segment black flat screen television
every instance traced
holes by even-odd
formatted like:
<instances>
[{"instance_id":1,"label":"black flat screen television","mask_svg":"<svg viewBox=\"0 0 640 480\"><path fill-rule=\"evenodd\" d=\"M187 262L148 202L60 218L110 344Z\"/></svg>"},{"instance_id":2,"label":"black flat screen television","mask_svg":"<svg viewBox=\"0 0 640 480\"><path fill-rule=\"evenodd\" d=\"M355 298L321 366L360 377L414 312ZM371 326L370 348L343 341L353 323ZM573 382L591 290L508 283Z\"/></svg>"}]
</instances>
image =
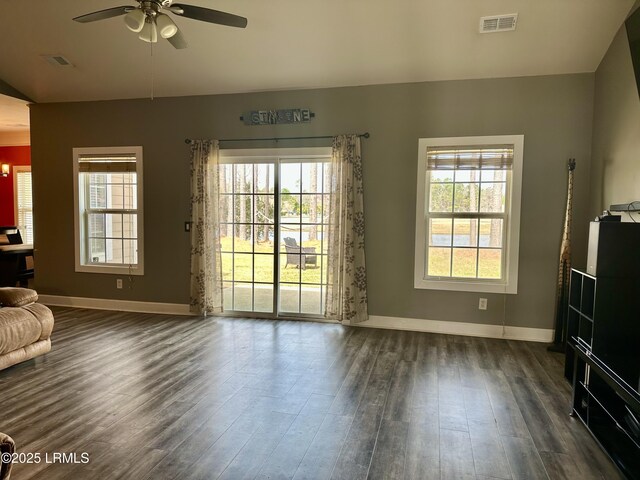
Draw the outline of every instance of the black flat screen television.
<instances>
[{"instance_id":1,"label":"black flat screen television","mask_svg":"<svg viewBox=\"0 0 640 480\"><path fill-rule=\"evenodd\" d=\"M630 49L635 76L639 94L640 96L640 8L638 8L626 21L625 23Z\"/></svg>"}]
</instances>

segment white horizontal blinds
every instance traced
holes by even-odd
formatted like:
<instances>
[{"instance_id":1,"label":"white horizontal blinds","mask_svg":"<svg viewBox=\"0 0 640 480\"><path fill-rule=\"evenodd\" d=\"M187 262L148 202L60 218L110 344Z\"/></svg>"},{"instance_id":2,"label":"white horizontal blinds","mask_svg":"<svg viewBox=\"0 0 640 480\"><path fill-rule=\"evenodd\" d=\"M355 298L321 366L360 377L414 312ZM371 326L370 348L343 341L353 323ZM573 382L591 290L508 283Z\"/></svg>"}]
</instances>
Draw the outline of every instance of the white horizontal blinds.
<instances>
[{"instance_id":1,"label":"white horizontal blinds","mask_svg":"<svg viewBox=\"0 0 640 480\"><path fill-rule=\"evenodd\" d=\"M133 154L118 154L106 156L102 155L81 154L78 159L79 172L96 173L115 173L136 172L136 156Z\"/></svg>"},{"instance_id":2,"label":"white horizontal blinds","mask_svg":"<svg viewBox=\"0 0 640 480\"><path fill-rule=\"evenodd\" d=\"M428 170L441 170L462 169L471 170L478 169L511 170L513 165L514 151L513 145L494 145L496 146L468 147L427 147L427 166Z\"/></svg>"},{"instance_id":3,"label":"white horizontal blinds","mask_svg":"<svg viewBox=\"0 0 640 480\"><path fill-rule=\"evenodd\" d=\"M21 234L24 236L23 240L25 243L32 244L34 239L33 230L32 188L31 171L18 171L16 174L16 182L17 212L18 216L17 220L17 224L21 229Z\"/></svg>"}]
</instances>

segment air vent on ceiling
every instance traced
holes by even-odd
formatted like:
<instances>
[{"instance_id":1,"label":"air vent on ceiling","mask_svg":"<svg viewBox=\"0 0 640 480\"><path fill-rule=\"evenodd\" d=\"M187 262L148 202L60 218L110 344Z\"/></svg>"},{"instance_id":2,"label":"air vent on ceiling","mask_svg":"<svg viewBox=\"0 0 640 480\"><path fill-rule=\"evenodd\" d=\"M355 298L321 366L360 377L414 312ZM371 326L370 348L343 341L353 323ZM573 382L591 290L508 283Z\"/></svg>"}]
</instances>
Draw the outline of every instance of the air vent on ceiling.
<instances>
[{"instance_id":1,"label":"air vent on ceiling","mask_svg":"<svg viewBox=\"0 0 640 480\"><path fill-rule=\"evenodd\" d=\"M508 31L512 31L516 29L517 20L518 14L509 14L507 15L501 15L481 17L480 20L480 33L490 33Z\"/></svg>"},{"instance_id":2,"label":"air vent on ceiling","mask_svg":"<svg viewBox=\"0 0 640 480\"><path fill-rule=\"evenodd\" d=\"M41 55L45 60L52 65L58 67L73 67L72 63L62 55Z\"/></svg>"}]
</instances>

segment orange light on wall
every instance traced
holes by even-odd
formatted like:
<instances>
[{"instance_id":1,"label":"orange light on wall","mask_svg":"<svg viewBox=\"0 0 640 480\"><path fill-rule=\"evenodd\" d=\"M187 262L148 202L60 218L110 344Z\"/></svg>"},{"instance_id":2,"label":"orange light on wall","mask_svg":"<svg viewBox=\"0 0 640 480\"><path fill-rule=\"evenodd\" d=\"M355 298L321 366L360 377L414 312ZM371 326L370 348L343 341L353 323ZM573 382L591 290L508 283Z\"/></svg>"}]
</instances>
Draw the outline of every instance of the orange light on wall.
<instances>
[{"instance_id":1,"label":"orange light on wall","mask_svg":"<svg viewBox=\"0 0 640 480\"><path fill-rule=\"evenodd\" d=\"M8 176L10 172L10 165L8 164L3 163L1 166L1 176L4 177L8 177Z\"/></svg>"}]
</instances>

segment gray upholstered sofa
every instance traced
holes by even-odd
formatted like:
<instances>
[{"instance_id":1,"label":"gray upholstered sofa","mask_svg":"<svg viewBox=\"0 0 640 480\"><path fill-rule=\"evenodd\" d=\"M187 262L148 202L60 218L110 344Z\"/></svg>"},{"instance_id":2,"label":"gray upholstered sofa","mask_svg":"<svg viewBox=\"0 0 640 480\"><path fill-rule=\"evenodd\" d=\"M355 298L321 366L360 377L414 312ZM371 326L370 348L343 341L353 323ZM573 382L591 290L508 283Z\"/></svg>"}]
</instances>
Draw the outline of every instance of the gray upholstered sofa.
<instances>
[{"instance_id":1,"label":"gray upholstered sofa","mask_svg":"<svg viewBox=\"0 0 640 480\"><path fill-rule=\"evenodd\" d=\"M38 298L37 294L34 290L22 288L6 287L0 289L0 370L50 351L51 347L50 338L54 323L53 314L49 308L41 304L35 303Z\"/></svg>"}]
</instances>

